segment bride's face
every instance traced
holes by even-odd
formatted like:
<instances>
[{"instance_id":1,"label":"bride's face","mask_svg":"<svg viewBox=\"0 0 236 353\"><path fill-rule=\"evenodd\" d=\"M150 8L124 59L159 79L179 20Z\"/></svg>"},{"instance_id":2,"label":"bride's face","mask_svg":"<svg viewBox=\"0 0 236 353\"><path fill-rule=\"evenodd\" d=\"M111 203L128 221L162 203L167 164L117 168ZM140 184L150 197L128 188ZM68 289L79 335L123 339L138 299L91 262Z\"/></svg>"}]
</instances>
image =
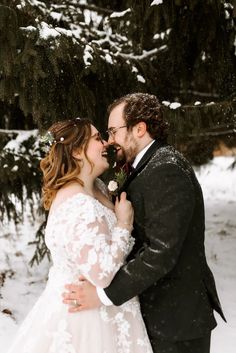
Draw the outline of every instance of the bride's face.
<instances>
[{"instance_id":1,"label":"bride's face","mask_svg":"<svg viewBox=\"0 0 236 353\"><path fill-rule=\"evenodd\" d=\"M101 174L106 170L108 169L109 165L107 158L107 151L108 143L104 140L102 138L98 130L92 125L91 126L91 136L88 144L87 151L86 153L88 158L93 164L93 171L96 175L100 175Z\"/></svg>"}]
</instances>

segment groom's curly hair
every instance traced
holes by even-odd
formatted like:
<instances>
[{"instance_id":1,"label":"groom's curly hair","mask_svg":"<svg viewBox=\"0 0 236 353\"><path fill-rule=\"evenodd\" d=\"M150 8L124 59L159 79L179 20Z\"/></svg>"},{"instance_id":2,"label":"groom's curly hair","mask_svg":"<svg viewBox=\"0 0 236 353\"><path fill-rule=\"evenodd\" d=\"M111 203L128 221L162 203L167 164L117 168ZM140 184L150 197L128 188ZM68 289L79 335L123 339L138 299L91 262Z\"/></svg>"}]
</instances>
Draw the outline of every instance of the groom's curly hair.
<instances>
[{"instance_id":1,"label":"groom's curly hair","mask_svg":"<svg viewBox=\"0 0 236 353\"><path fill-rule=\"evenodd\" d=\"M121 103L125 103L124 110L123 110L125 122L126 122L127 128L131 128L141 121L146 123L148 133L153 139L157 139L162 142L167 141L169 124L164 119L163 114L162 107L158 99L155 95L144 93L131 93L133 94L128 94L114 101L108 108L108 114L117 106L121 104Z\"/></svg>"},{"instance_id":2,"label":"groom's curly hair","mask_svg":"<svg viewBox=\"0 0 236 353\"><path fill-rule=\"evenodd\" d=\"M93 164L89 160L86 154L89 140L91 136L91 120L78 118L65 121L60 121L53 124L48 131L54 139L47 155L40 161L40 167L43 173L42 201L45 209L49 209L58 190L68 182L76 181L83 186L83 182L78 178L81 171L81 166L77 158L73 157L73 152L83 151L92 168Z\"/></svg>"}]
</instances>

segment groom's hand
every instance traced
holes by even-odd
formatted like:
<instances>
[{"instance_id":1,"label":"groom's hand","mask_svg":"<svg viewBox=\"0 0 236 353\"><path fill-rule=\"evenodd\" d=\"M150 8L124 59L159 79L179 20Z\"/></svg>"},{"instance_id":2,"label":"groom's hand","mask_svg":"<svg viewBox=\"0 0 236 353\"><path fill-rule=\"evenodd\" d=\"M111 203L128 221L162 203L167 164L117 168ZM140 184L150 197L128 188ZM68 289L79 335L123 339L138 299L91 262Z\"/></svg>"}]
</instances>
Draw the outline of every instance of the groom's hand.
<instances>
[{"instance_id":1,"label":"groom's hand","mask_svg":"<svg viewBox=\"0 0 236 353\"><path fill-rule=\"evenodd\" d=\"M85 310L97 308L101 306L101 302L97 294L97 291L95 286L93 285L82 276L79 277L80 284L77 285L73 284L66 285L65 288L68 290L62 294L63 298L63 303L69 305L69 312L77 312Z\"/></svg>"}]
</instances>

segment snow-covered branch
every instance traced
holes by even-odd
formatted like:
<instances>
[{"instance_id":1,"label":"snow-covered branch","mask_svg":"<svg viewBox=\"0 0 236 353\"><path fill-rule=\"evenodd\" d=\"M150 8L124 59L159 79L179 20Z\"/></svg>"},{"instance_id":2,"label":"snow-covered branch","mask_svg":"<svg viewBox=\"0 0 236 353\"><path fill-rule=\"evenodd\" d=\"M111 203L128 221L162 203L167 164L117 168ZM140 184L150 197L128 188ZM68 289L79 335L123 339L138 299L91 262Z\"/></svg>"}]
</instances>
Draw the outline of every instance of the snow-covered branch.
<instances>
[{"instance_id":1,"label":"snow-covered branch","mask_svg":"<svg viewBox=\"0 0 236 353\"><path fill-rule=\"evenodd\" d=\"M116 56L120 56L126 59L135 60L141 60L146 59L146 58L154 55L160 52L166 51L168 49L167 45L164 45L158 48L155 48L149 51L143 51L143 54L139 55L128 54L124 53L116 53Z\"/></svg>"},{"instance_id":2,"label":"snow-covered branch","mask_svg":"<svg viewBox=\"0 0 236 353\"><path fill-rule=\"evenodd\" d=\"M38 130L37 129L31 130L24 130L8 129L0 129L0 134L9 134L13 133L14 134L25 134L26 132L33 136L35 136L38 132Z\"/></svg>"},{"instance_id":3,"label":"snow-covered branch","mask_svg":"<svg viewBox=\"0 0 236 353\"><path fill-rule=\"evenodd\" d=\"M88 10L107 15L109 15L113 13L113 11L108 9L99 7L100 6L85 4L81 4L77 2L68 2L68 5L71 5L75 7L79 8L83 10Z\"/></svg>"}]
</instances>

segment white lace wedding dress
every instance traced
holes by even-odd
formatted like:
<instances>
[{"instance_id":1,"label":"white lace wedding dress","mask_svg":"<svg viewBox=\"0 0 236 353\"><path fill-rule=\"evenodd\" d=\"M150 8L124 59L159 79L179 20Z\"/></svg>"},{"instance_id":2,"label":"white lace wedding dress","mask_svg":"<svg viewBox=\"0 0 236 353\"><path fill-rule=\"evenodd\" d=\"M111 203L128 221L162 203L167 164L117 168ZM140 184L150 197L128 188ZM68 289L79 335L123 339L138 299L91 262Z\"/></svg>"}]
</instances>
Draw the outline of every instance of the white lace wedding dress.
<instances>
[{"instance_id":1,"label":"white lace wedding dress","mask_svg":"<svg viewBox=\"0 0 236 353\"><path fill-rule=\"evenodd\" d=\"M67 305L63 304L62 299L65 284L77 282L79 275L83 275L98 287L104 287L108 286L118 269L123 263L132 246L132 242L128 231L116 226L116 218L114 212L95 199L81 192L67 199L50 214L46 229L46 243L51 252L53 262L46 287L44 291L20 327L17 335L8 353L152 353L152 351L141 315L138 300L134 298L119 307L111 306L75 313L69 313Z\"/></svg>"}]
</instances>

